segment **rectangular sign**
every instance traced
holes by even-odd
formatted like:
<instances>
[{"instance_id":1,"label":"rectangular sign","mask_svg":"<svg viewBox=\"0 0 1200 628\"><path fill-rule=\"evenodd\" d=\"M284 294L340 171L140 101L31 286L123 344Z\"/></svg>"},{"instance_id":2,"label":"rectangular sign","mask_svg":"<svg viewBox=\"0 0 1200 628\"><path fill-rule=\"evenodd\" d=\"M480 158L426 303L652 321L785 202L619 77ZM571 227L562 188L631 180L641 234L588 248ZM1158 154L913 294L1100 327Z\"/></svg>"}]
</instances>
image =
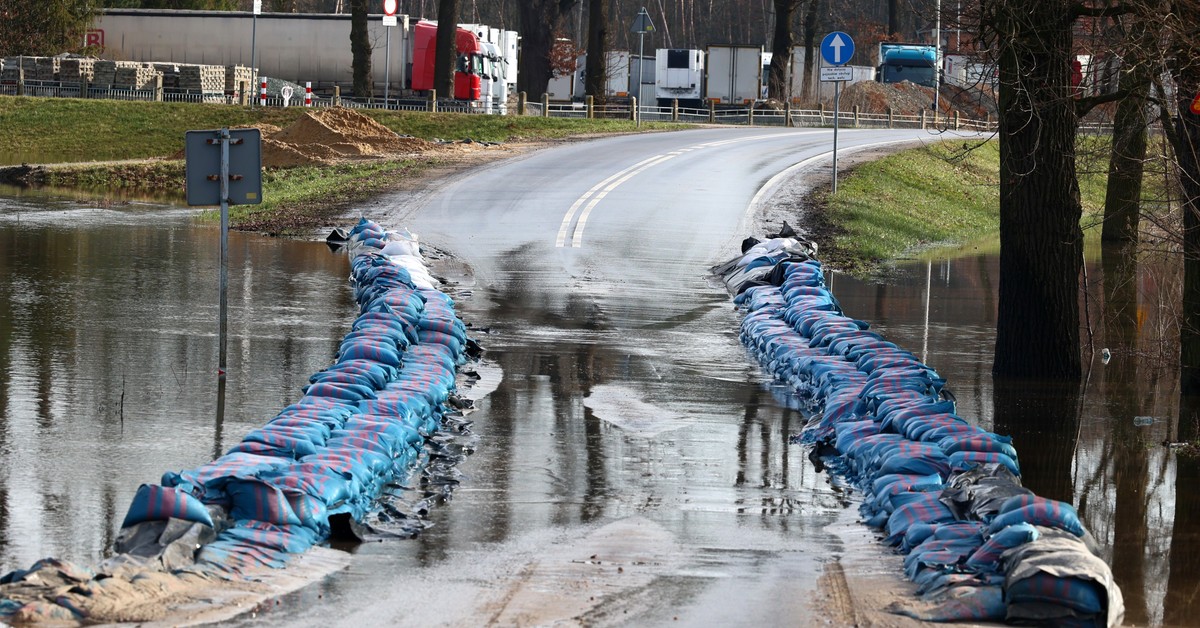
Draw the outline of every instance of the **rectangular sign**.
<instances>
[{"instance_id":1,"label":"rectangular sign","mask_svg":"<svg viewBox=\"0 0 1200 628\"><path fill-rule=\"evenodd\" d=\"M851 68L842 66L836 67L824 67L820 68L820 82L826 82L849 81L853 79L853 72Z\"/></svg>"},{"instance_id":2,"label":"rectangular sign","mask_svg":"<svg viewBox=\"0 0 1200 628\"><path fill-rule=\"evenodd\" d=\"M388 27L397 26L398 22L396 15L384 15L382 18L382 26Z\"/></svg>"},{"instance_id":3,"label":"rectangular sign","mask_svg":"<svg viewBox=\"0 0 1200 628\"><path fill-rule=\"evenodd\" d=\"M185 177L187 201L188 205L212 206L221 204L221 187L220 183L221 161L220 130L186 131L185 136ZM262 196L261 173L261 132L255 128L230 129L228 201L230 205L259 204Z\"/></svg>"}]
</instances>

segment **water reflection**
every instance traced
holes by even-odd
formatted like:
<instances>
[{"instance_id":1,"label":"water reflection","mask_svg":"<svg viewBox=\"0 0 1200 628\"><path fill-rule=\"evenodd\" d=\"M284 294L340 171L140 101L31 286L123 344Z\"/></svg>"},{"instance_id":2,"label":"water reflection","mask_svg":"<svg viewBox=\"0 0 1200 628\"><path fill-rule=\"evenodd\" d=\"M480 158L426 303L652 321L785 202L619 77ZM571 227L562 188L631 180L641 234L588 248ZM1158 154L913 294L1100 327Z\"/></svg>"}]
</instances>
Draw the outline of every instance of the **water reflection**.
<instances>
[{"instance_id":1,"label":"water reflection","mask_svg":"<svg viewBox=\"0 0 1200 628\"><path fill-rule=\"evenodd\" d=\"M91 563L106 551L138 484L157 481L163 472L205 463L298 396L308 374L329 363L353 309L346 282L347 262L320 244L274 240L237 234L231 238L231 370L224 424L214 424L216 383L217 229L197 223L189 209L142 203L102 207L43 193L0 198L0 572L24 566L49 555Z\"/></svg>"},{"instance_id":2,"label":"water reflection","mask_svg":"<svg viewBox=\"0 0 1200 628\"><path fill-rule=\"evenodd\" d=\"M997 432L1014 436L1026 485L1038 493L1073 503L1097 540L1124 593L1129 623L1157 625L1194 625L1200 565L1196 551L1200 498L1190 488L1198 478L1196 461L1176 456L1161 443L1196 436L1195 420L1179 419L1177 373L1166 367L1172 357L1177 282L1173 267L1152 256L1137 265L1131 251L1111 250L1089 265L1090 286L1088 300L1095 353L1107 347L1113 357L1105 366L1096 355L1088 375L1079 385L1053 386L1018 381L992 380L989 374L995 307L995 257L979 257L933 262L928 329L925 322L926 264L916 264L889 278L885 289L835 276L835 293L849 313L873 312L875 327L905 347L920 347L924 336L930 340L928 363L948 377L962 414Z\"/></svg>"},{"instance_id":3,"label":"water reflection","mask_svg":"<svg viewBox=\"0 0 1200 628\"><path fill-rule=\"evenodd\" d=\"M146 204L97 209L66 199L25 197L0 199L0 571L26 565L46 555L92 561L109 546L119 517L139 483L156 481L162 472L206 462L296 397L307 375L328 363L353 314L345 260L316 244L231 235L230 376L224 423L214 423L217 232L194 222L189 211ZM776 401L736 337L738 315L698 277L653 300L602 292L544 290L535 251L514 250L494 281L458 303L466 320L493 327L481 338L505 379L473 416L481 442L450 507L433 510L434 527L413 542L355 547L361 568L296 596L310 608L323 594L333 621L367 587L460 560L486 560L492 547L511 546L528 535L634 515L652 517L692 550L691 576L676 576L664 595L693 596L713 565L756 564L788 544L817 539L842 502L787 439L803 419ZM1160 442L1197 437L1197 402L1180 400L1174 373L1161 367L1169 350L1176 290L1172 268L1156 263L1131 266L1129 252L1117 252L1089 266L1095 346L1110 348L1110 363L1094 362L1086 382L1060 390L990 377L996 306L997 259L984 256L920 263L876 284L832 275L830 285L844 307L904 347L927 350L926 362L948 377L962 415L1016 439L1026 484L1041 494L1073 502L1105 553L1125 594L1130 623L1175 625L1195 623L1200 563L1200 462L1179 458Z\"/></svg>"}]
</instances>

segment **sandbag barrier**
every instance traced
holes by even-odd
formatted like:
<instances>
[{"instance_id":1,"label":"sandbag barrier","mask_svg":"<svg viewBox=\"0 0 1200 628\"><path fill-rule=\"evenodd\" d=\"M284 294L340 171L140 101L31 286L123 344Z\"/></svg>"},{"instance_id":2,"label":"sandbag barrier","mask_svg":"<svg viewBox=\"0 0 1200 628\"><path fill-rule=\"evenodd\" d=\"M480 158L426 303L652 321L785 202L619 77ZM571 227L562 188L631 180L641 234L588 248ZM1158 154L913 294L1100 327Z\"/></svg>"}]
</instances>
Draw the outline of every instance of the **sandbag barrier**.
<instances>
[{"instance_id":1,"label":"sandbag barrier","mask_svg":"<svg viewBox=\"0 0 1200 628\"><path fill-rule=\"evenodd\" d=\"M0 578L0 621L82 620L88 616L86 599L117 580L107 576L127 575L126 583L144 580L144 572L167 572L183 577L228 578L258 567L284 567L289 557L338 534L357 530L384 491L412 471L426 443L456 411L466 403L455 397L457 371L478 349L455 313L452 298L438 290L423 261L415 235L390 232L364 217L349 233L353 291L361 312L341 342L334 364L312 375L302 397L214 461L194 469L164 474L159 485L141 485L134 498L113 548L117 554L93 570L49 558ZM39 591L37 583L63 581L88 592L83 598Z\"/></svg>"},{"instance_id":2,"label":"sandbag barrier","mask_svg":"<svg viewBox=\"0 0 1200 628\"><path fill-rule=\"evenodd\" d=\"M912 354L869 329L869 323L848 317L825 284L823 270L812 246L785 227L783 234L761 241L749 237L743 244L743 254L713 268L744 313L740 338L768 372L792 391L810 420L795 441L816 448L825 466L861 491L864 523L882 532L882 541L904 555L904 574L918 585L920 600L894 604L889 611L928 621L977 620L1051 622L1057 625L1110 626L1119 624L1124 614L1123 600L1108 565L1093 551L1094 545L1072 505L1039 497L1021 486L1017 451L1010 439L979 428L957 413L953 398L942 392L946 381Z\"/></svg>"}]
</instances>

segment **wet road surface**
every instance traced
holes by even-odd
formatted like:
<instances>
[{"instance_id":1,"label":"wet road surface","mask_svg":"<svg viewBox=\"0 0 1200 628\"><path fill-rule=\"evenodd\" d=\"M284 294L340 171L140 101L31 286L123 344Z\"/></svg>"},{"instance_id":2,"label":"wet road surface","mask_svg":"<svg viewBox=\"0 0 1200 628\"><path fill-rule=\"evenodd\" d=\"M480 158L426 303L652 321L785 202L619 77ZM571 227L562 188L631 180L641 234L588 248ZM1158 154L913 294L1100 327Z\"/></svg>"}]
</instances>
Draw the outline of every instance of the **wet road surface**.
<instances>
[{"instance_id":1,"label":"wet road surface","mask_svg":"<svg viewBox=\"0 0 1200 628\"><path fill-rule=\"evenodd\" d=\"M843 535L866 531L836 526L855 513L787 438L802 426L802 416L776 402L737 338L738 318L726 293L707 284L703 273L711 264L733 255L752 225L746 206L774 174L830 150L831 132L742 129L613 138L546 151L470 174L416 206L395 206L381 219L410 229L469 265L472 273L446 273L459 292L458 308L465 320L489 330L477 334L503 379L472 416L478 451L459 467L464 477L451 502L432 510L433 527L411 542L359 546L350 572L282 600L286 609L267 609L254 620L313 625L339 620L369 625L515 625L580 624L789 625L825 622L812 610L823 565L846 550ZM915 132L844 133L842 146L931 139Z\"/></svg>"}]
</instances>

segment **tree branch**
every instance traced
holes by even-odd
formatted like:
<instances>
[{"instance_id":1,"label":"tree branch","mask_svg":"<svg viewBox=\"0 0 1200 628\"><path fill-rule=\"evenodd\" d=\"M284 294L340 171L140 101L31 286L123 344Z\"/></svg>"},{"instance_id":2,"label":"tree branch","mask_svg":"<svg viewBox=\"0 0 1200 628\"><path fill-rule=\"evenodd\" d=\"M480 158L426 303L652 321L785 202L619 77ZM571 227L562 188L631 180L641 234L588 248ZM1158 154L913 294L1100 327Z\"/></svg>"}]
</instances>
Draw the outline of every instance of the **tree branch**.
<instances>
[{"instance_id":1,"label":"tree branch","mask_svg":"<svg viewBox=\"0 0 1200 628\"><path fill-rule=\"evenodd\" d=\"M1095 18L1110 17L1114 17L1134 12L1135 8L1127 4L1120 4L1101 6L1095 6L1086 4L1082 2L1077 2L1072 5L1069 14L1071 17L1071 21L1081 17L1091 17Z\"/></svg>"},{"instance_id":2,"label":"tree branch","mask_svg":"<svg viewBox=\"0 0 1200 628\"><path fill-rule=\"evenodd\" d=\"M1120 89L1113 93L1084 97L1079 98L1076 102L1076 115L1081 118L1098 105L1123 99L1131 94L1132 89L1127 88L1125 89Z\"/></svg>"}]
</instances>

